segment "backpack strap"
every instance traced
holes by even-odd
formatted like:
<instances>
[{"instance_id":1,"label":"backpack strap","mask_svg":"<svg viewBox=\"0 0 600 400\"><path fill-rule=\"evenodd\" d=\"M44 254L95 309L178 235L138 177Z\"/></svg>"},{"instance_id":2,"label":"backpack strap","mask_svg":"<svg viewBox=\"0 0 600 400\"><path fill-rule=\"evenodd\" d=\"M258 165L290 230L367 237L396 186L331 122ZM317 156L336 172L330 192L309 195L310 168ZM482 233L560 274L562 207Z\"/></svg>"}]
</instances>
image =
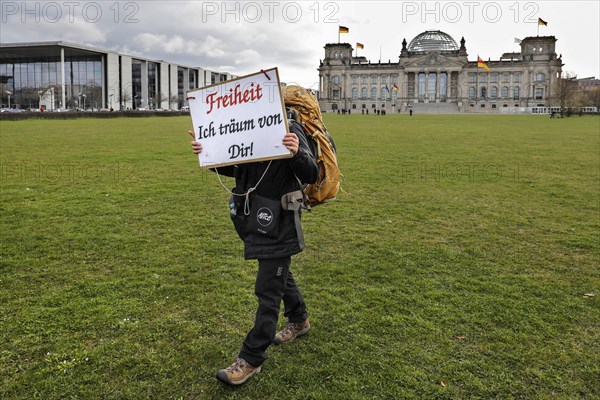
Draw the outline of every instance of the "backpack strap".
<instances>
[{"instance_id":1,"label":"backpack strap","mask_svg":"<svg viewBox=\"0 0 600 400\"><path fill-rule=\"evenodd\" d=\"M296 190L298 191L291 192L284 194L281 198L281 205L284 210L294 211L294 219L297 236L300 247L303 248L305 247L304 237L301 225L300 216L300 211L304 206L304 194L302 190Z\"/></svg>"}]
</instances>

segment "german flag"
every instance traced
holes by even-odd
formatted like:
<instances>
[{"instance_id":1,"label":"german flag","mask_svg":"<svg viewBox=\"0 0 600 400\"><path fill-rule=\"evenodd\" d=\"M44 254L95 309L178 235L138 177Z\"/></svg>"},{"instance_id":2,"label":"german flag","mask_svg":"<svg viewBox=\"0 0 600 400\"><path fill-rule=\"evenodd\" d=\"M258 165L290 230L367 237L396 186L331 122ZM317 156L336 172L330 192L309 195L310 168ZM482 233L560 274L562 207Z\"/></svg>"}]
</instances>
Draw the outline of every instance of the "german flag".
<instances>
[{"instance_id":1,"label":"german flag","mask_svg":"<svg viewBox=\"0 0 600 400\"><path fill-rule=\"evenodd\" d=\"M398 85L395 83L394 82L392 89L393 90L398 91L399 89Z\"/></svg>"},{"instance_id":2,"label":"german flag","mask_svg":"<svg viewBox=\"0 0 600 400\"><path fill-rule=\"evenodd\" d=\"M538 18L538 26L547 26L548 22L543 20L542 18Z\"/></svg>"},{"instance_id":3,"label":"german flag","mask_svg":"<svg viewBox=\"0 0 600 400\"><path fill-rule=\"evenodd\" d=\"M356 45L357 49L364 49L364 45L360 43L357 42Z\"/></svg>"},{"instance_id":4,"label":"german flag","mask_svg":"<svg viewBox=\"0 0 600 400\"><path fill-rule=\"evenodd\" d=\"M488 73L490 72L488 67L484 61L478 56L477 67L477 68L481 68L485 69Z\"/></svg>"},{"instance_id":5,"label":"german flag","mask_svg":"<svg viewBox=\"0 0 600 400\"><path fill-rule=\"evenodd\" d=\"M339 27L339 33L349 33L349 29L348 27L340 26Z\"/></svg>"}]
</instances>

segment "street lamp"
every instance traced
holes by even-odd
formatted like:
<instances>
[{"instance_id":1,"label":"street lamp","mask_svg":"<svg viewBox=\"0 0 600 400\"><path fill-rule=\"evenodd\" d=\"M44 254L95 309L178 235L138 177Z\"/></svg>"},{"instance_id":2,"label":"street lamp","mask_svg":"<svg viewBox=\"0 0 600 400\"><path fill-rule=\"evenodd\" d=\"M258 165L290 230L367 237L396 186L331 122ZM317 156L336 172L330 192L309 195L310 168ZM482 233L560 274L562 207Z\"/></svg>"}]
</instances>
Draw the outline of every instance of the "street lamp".
<instances>
[{"instance_id":1,"label":"street lamp","mask_svg":"<svg viewBox=\"0 0 600 400\"><path fill-rule=\"evenodd\" d=\"M110 108L112 112L113 106L112 108L113 100L114 93L112 93L109 95L110 103Z\"/></svg>"},{"instance_id":2,"label":"street lamp","mask_svg":"<svg viewBox=\"0 0 600 400\"><path fill-rule=\"evenodd\" d=\"M8 107L10 110L10 97L12 93L11 91L6 90L5 93L7 93L8 97Z\"/></svg>"}]
</instances>

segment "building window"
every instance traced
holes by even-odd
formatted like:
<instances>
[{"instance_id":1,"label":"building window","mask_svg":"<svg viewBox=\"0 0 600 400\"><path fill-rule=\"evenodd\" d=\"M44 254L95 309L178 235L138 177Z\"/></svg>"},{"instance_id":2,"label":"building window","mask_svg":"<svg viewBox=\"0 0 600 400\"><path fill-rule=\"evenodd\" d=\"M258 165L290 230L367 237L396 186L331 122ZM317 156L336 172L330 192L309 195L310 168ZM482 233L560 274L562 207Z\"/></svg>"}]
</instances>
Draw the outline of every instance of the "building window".
<instances>
[{"instance_id":1,"label":"building window","mask_svg":"<svg viewBox=\"0 0 600 400\"><path fill-rule=\"evenodd\" d=\"M142 107L142 84L141 80L142 72L142 66L140 61L134 60L132 63L132 97L133 109L137 109ZM178 97L181 99L183 91L183 71L178 69Z\"/></svg>"},{"instance_id":2,"label":"building window","mask_svg":"<svg viewBox=\"0 0 600 400\"><path fill-rule=\"evenodd\" d=\"M371 78L371 82L372 84L376 84L377 82L377 75L372 75Z\"/></svg>"},{"instance_id":3,"label":"building window","mask_svg":"<svg viewBox=\"0 0 600 400\"><path fill-rule=\"evenodd\" d=\"M476 88L472 86L470 87L469 88L469 99L474 101L476 93Z\"/></svg>"},{"instance_id":4,"label":"building window","mask_svg":"<svg viewBox=\"0 0 600 400\"><path fill-rule=\"evenodd\" d=\"M503 88L502 86L501 95L502 99L507 99L508 97L508 87L504 86Z\"/></svg>"},{"instance_id":5,"label":"building window","mask_svg":"<svg viewBox=\"0 0 600 400\"><path fill-rule=\"evenodd\" d=\"M490 77L490 82L495 83L498 81L498 74L496 73L492 73Z\"/></svg>"},{"instance_id":6,"label":"building window","mask_svg":"<svg viewBox=\"0 0 600 400\"><path fill-rule=\"evenodd\" d=\"M352 104L352 109L356 109L356 107L357 109L356 104Z\"/></svg>"},{"instance_id":7,"label":"building window","mask_svg":"<svg viewBox=\"0 0 600 400\"><path fill-rule=\"evenodd\" d=\"M338 76L333 76L331 79L331 83L334 84L339 84L340 82L340 77Z\"/></svg>"},{"instance_id":8,"label":"building window","mask_svg":"<svg viewBox=\"0 0 600 400\"><path fill-rule=\"evenodd\" d=\"M386 100L389 98L389 91L387 87L385 86L384 85L381 89L381 99L385 101Z\"/></svg>"},{"instance_id":9,"label":"building window","mask_svg":"<svg viewBox=\"0 0 600 400\"><path fill-rule=\"evenodd\" d=\"M333 103L332 106L332 110L335 111L338 109L338 105L335 103Z\"/></svg>"},{"instance_id":10,"label":"building window","mask_svg":"<svg viewBox=\"0 0 600 400\"><path fill-rule=\"evenodd\" d=\"M479 82L482 83L486 83L487 81L487 77L488 77L487 73L480 73L479 76Z\"/></svg>"},{"instance_id":11,"label":"building window","mask_svg":"<svg viewBox=\"0 0 600 400\"><path fill-rule=\"evenodd\" d=\"M439 77L440 83L440 101L442 102L446 102L447 96L447 74L446 72L442 72Z\"/></svg>"},{"instance_id":12,"label":"building window","mask_svg":"<svg viewBox=\"0 0 600 400\"><path fill-rule=\"evenodd\" d=\"M484 85L484 87L481 87L481 89L480 93L481 99L486 99L487 97L487 89Z\"/></svg>"},{"instance_id":13,"label":"building window","mask_svg":"<svg viewBox=\"0 0 600 400\"><path fill-rule=\"evenodd\" d=\"M519 73L515 73L513 76L514 83L520 83L521 81L521 74Z\"/></svg>"},{"instance_id":14,"label":"building window","mask_svg":"<svg viewBox=\"0 0 600 400\"><path fill-rule=\"evenodd\" d=\"M332 92L332 96L334 100L339 100L340 98L340 90L338 89L333 89Z\"/></svg>"},{"instance_id":15,"label":"building window","mask_svg":"<svg viewBox=\"0 0 600 400\"><path fill-rule=\"evenodd\" d=\"M497 99L497 88L496 86L492 86L490 89L490 99L495 100Z\"/></svg>"},{"instance_id":16,"label":"building window","mask_svg":"<svg viewBox=\"0 0 600 400\"><path fill-rule=\"evenodd\" d=\"M418 101L420 102L424 102L425 98L425 81L426 77L424 72L423 74L422 72L418 74Z\"/></svg>"},{"instance_id":17,"label":"building window","mask_svg":"<svg viewBox=\"0 0 600 400\"><path fill-rule=\"evenodd\" d=\"M391 96L392 98L392 102L395 103L396 103L397 99L397 95L398 91L396 90L392 90Z\"/></svg>"},{"instance_id":18,"label":"building window","mask_svg":"<svg viewBox=\"0 0 600 400\"><path fill-rule=\"evenodd\" d=\"M544 82L545 80L545 74L541 73L537 73L535 77L535 81L538 82Z\"/></svg>"},{"instance_id":19,"label":"building window","mask_svg":"<svg viewBox=\"0 0 600 400\"><path fill-rule=\"evenodd\" d=\"M437 86L437 74L435 73L429 73L428 80L428 100L433 103L436 99L436 95L437 91L436 92Z\"/></svg>"},{"instance_id":20,"label":"building window","mask_svg":"<svg viewBox=\"0 0 600 400\"><path fill-rule=\"evenodd\" d=\"M363 87L361 91L361 98L364 100L368 99L368 91L366 87Z\"/></svg>"},{"instance_id":21,"label":"building window","mask_svg":"<svg viewBox=\"0 0 600 400\"><path fill-rule=\"evenodd\" d=\"M354 75L352 77L352 83L354 84L358 84L358 76Z\"/></svg>"},{"instance_id":22,"label":"building window","mask_svg":"<svg viewBox=\"0 0 600 400\"><path fill-rule=\"evenodd\" d=\"M362 75L361 78L361 83L363 84L367 84L367 75Z\"/></svg>"},{"instance_id":23,"label":"building window","mask_svg":"<svg viewBox=\"0 0 600 400\"><path fill-rule=\"evenodd\" d=\"M513 98L515 99L519 99L520 97L520 88L517 86L516 85L513 89Z\"/></svg>"},{"instance_id":24,"label":"building window","mask_svg":"<svg viewBox=\"0 0 600 400\"><path fill-rule=\"evenodd\" d=\"M544 89L542 88L536 88L535 91L535 99L538 100L542 100L543 98L544 93Z\"/></svg>"},{"instance_id":25,"label":"building window","mask_svg":"<svg viewBox=\"0 0 600 400\"><path fill-rule=\"evenodd\" d=\"M505 83L509 82L510 80L510 76L508 72L506 72L502 74L502 82Z\"/></svg>"},{"instance_id":26,"label":"building window","mask_svg":"<svg viewBox=\"0 0 600 400\"><path fill-rule=\"evenodd\" d=\"M468 76L468 82L471 83L475 83L476 81L476 77L478 76L474 73L469 73Z\"/></svg>"},{"instance_id":27,"label":"building window","mask_svg":"<svg viewBox=\"0 0 600 400\"><path fill-rule=\"evenodd\" d=\"M377 90L374 86L372 89L371 87L371 100L373 100L373 101L377 99Z\"/></svg>"},{"instance_id":28,"label":"building window","mask_svg":"<svg viewBox=\"0 0 600 400\"><path fill-rule=\"evenodd\" d=\"M398 75L399 74L392 74L391 77L391 81L392 85L393 83L397 83Z\"/></svg>"},{"instance_id":29,"label":"building window","mask_svg":"<svg viewBox=\"0 0 600 400\"><path fill-rule=\"evenodd\" d=\"M357 100L358 98L358 88L353 88L352 91L352 98L353 100Z\"/></svg>"},{"instance_id":30,"label":"building window","mask_svg":"<svg viewBox=\"0 0 600 400\"><path fill-rule=\"evenodd\" d=\"M381 75L381 83L385 84L386 82L387 84L388 77L387 75Z\"/></svg>"},{"instance_id":31,"label":"building window","mask_svg":"<svg viewBox=\"0 0 600 400\"><path fill-rule=\"evenodd\" d=\"M156 97L159 90L158 85L158 80L159 76L158 71L158 64L153 62L147 62L148 74L148 108L151 109L157 108L156 107L157 102L160 106L160 99ZM188 87L194 81L188 81ZM189 79L189 72L188 77Z\"/></svg>"}]
</instances>

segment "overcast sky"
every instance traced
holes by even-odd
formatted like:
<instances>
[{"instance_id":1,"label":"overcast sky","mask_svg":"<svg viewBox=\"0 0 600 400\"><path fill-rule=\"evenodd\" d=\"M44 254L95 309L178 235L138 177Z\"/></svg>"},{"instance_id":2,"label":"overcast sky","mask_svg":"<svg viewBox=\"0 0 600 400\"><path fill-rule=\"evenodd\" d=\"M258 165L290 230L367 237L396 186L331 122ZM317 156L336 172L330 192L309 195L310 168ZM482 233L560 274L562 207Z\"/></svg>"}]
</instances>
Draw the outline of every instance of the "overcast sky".
<instances>
[{"instance_id":1,"label":"overcast sky","mask_svg":"<svg viewBox=\"0 0 600 400\"><path fill-rule=\"evenodd\" d=\"M484 59L498 60L503 52L519 51L514 39L537 35L539 17L548 22L548 27L539 26L539 35L554 35L557 39L556 52L563 55L564 71L574 72L580 77L599 76L600 52L600 1L429 1L301 1L291 2L269 1L230 2L214 1L77 1L27 2L1 0L0 41L5 42L65 40L115 50L128 54L230 72L237 75L252 73L262 68L279 67L282 80L316 88L318 77L317 67L324 54L323 45L338 41L338 25L347 26L351 32L341 35L341 41L353 44L360 42L366 47L358 52L374 62L380 60L397 62L403 38L409 41L424 30L441 30L451 35L458 43L464 35L470 60L475 61L478 54Z\"/></svg>"}]
</instances>

